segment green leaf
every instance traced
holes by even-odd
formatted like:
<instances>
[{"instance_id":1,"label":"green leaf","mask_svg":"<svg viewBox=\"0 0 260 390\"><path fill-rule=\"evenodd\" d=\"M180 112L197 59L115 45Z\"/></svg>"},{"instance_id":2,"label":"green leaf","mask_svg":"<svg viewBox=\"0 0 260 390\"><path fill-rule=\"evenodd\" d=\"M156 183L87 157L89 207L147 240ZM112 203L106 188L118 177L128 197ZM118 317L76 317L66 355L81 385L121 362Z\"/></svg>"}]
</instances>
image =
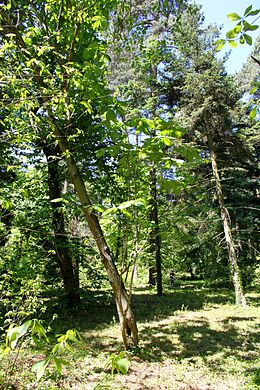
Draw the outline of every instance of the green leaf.
<instances>
[{"instance_id":1,"label":"green leaf","mask_svg":"<svg viewBox=\"0 0 260 390\"><path fill-rule=\"evenodd\" d=\"M92 106L91 104L91 100L89 99L86 101L82 101L79 103L85 107L87 112L90 114L94 113L93 112Z\"/></svg>"},{"instance_id":2,"label":"green leaf","mask_svg":"<svg viewBox=\"0 0 260 390\"><path fill-rule=\"evenodd\" d=\"M40 361L36 363L32 366L32 371L36 373L36 379L38 380L42 379L41 378L44 374L47 367L49 363L49 358L45 358L45 359Z\"/></svg>"},{"instance_id":3,"label":"green leaf","mask_svg":"<svg viewBox=\"0 0 260 390\"><path fill-rule=\"evenodd\" d=\"M161 142L165 144L167 146L171 146L172 143L170 139L166 137L162 137L161 140Z\"/></svg>"},{"instance_id":4,"label":"green leaf","mask_svg":"<svg viewBox=\"0 0 260 390\"><path fill-rule=\"evenodd\" d=\"M171 134L173 137L177 138L181 138L182 136L182 132L180 130L176 129L172 129Z\"/></svg>"},{"instance_id":5,"label":"green leaf","mask_svg":"<svg viewBox=\"0 0 260 390\"><path fill-rule=\"evenodd\" d=\"M220 40L217 40L216 44L217 46L216 45L216 50L219 51L225 46L226 40L222 39L218 39Z\"/></svg>"},{"instance_id":6,"label":"green leaf","mask_svg":"<svg viewBox=\"0 0 260 390\"><path fill-rule=\"evenodd\" d=\"M247 34L243 34L243 36L245 40L248 45L252 45L252 37Z\"/></svg>"},{"instance_id":7,"label":"green leaf","mask_svg":"<svg viewBox=\"0 0 260 390\"><path fill-rule=\"evenodd\" d=\"M53 358L53 362L57 372L58 372L59 375L61 375L62 371L62 363L61 359L55 356L51 357Z\"/></svg>"},{"instance_id":8,"label":"green leaf","mask_svg":"<svg viewBox=\"0 0 260 390\"><path fill-rule=\"evenodd\" d=\"M12 165L8 165L7 168L7 172L12 171L18 168L18 166Z\"/></svg>"},{"instance_id":9,"label":"green leaf","mask_svg":"<svg viewBox=\"0 0 260 390\"><path fill-rule=\"evenodd\" d=\"M252 95L257 91L258 87L257 85L256 85L252 87L250 91L251 96Z\"/></svg>"},{"instance_id":10,"label":"green leaf","mask_svg":"<svg viewBox=\"0 0 260 390\"><path fill-rule=\"evenodd\" d=\"M38 319L31 320L33 321L32 331L32 335L33 335L37 334L41 339L41 337L46 339L47 340L46 330L44 328Z\"/></svg>"},{"instance_id":11,"label":"green leaf","mask_svg":"<svg viewBox=\"0 0 260 390\"><path fill-rule=\"evenodd\" d=\"M236 33L235 29L233 29L231 30L226 33L226 37L227 39L231 39L235 38L238 34L239 33Z\"/></svg>"},{"instance_id":12,"label":"green leaf","mask_svg":"<svg viewBox=\"0 0 260 390\"><path fill-rule=\"evenodd\" d=\"M241 31L242 27L242 23L240 23L236 25L234 29L233 29L237 36Z\"/></svg>"},{"instance_id":13,"label":"green leaf","mask_svg":"<svg viewBox=\"0 0 260 390\"><path fill-rule=\"evenodd\" d=\"M97 30L102 27L102 24L103 26L105 20L103 16L99 15L93 16L91 20L93 21L92 25L93 29Z\"/></svg>"},{"instance_id":14,"label":"green leaf","mask_svg":"<svg viewBox=\"0 0 260 390\"><path fill-rule=\"evenodd\" d=\"M256 105L250 113L250 118L253 119L256 117L257 111L257 107Z\"/></svg>"},{"instance_id":15,"label":"green leaf","mask_svg":"<svg viewBox=\"0 0 260 390\"><path fill-rule=\"evenodd\" d=\"M230 19L231 23L232 22L243 19L240 17L242 16L240 16L236 13L231 13L226 16Z\"/></svg>"},{"instance_id":16,"label":"green leaf","mask_svg":"<svg viewBox=\"0 0 260 390\"><path fill-rule=\"evenodd\" d=\"M105 112L104 116L107 121L117 122L116 121L117 119L116 114L113 110L109 109L107 112Z\"/></svg>"},{"instance_id":17,"label":"green leaf","mask_svg":"<svg viewBox=\"0 0 260 390\"><path fill-rule=\"evenodd\" d=\"M246 21L244 21L243 24L243 30L246 31L253 31L257 29L258 29L259 26L257 25L253 25L249 23Z\"/></svg>"},{"instance_id":18,"label":"green leaf","mask_svg":"<svg viewBox=\"0 0 260 390\"><path fill-rule=\"evenodd\" d=\"M247 7L244 13L244 16L247 16L252 9L252 5L251 5Z\"/></svg>"},{"instance_id":19,"label":"green leaf","mask_svg":"<svg viewBox=\"0 0 260 390\"><path fill-rule=\"evenodd\" d=\"M238 45L238 43L236 41L232 40L228 40L229 45L233 48L237 47Z\"/></svg>"},{"instance_id":20,"label":"green leaf","mask_svg":"<svg viewBox=\"0 0 260 390\"><path fill-rule=\"evenodd\" d=\"M67 330L66 335L67 339L76 343L79 343L80 339L80 335L79 334L76 330L72 329L68 329L70 330Z\"/></svg>"},{"instance_id":21,"label":"green leaf","mask_svg":"<svg viewBox=\"0 0 260 390\"><path fill-rule=\"evenodd\" d=\"M118 207L119 210L122 210L130 207L134 205L136 201L135 200L132 200L128 201L121 203Z\"/></svg>"},{"instance_id":22,"label":"green leaf","mask_svg":"<svg viewBox=\"0 0 260 390\"><path fill-rule=\"evenodd\" d=\"M61 202L68 203L68 200L67 200L63 198L56 198L49 201L52 203L57 203Z\"/></svg>"},{"instance_id":23,"label":"green leaf","mask_svg":"<svg viewBox=\"0 0 260 390\"><path fill-rule=\"evenodd\" d=\"M245 40L243 36L241 36L239 42L240 40L240 44L244 44L245 42Z\"/></svg>"},{"instance_id":24,"label":"green leaf","mask_svg":"<svg viewBox=\"0 0 260 390\"><path fill-rule=\"evenodd\" d=\"M260 9L256 9L258 10L254 10L247 14L249 15L246 16L252 16L256 15L260 13Z\"/></svg>"},{"instance_id":25,"label":"green leaf","mask_svg":"<svg viewBox=\"0 0 260 390\"><path fill-rule=\"evenodd\" d=\"M12 349L14 349L17 344L18 340L23 336L25 335L28 329L32 322L30 319L23 324L21 326L9 328L7 331L7 344L11 343L10 344Z\"/></svg>"},{"instance_id":26,"label":"green leaf","mask_svg":"<svg viewBox=\"0 0 260 390\"><path fill-rule=\"evenodd\" d=\"M13 1L9 0L6 6L6 9L9 10L10 10L12 6L12 2Z\"/></svg>"},{"instance_id":27,"label":"green leaf","mask_svg":"<svg viewBox=\"0 0 260 390\"><path fill-rule=\"evenodd\" d=\"M116 362L116 367L118 372L124 374L122 375L126 375L129 369L130 363L130 361L126 358L121 358L123 359L118 359Z\"/></svg>"}]
</instances>

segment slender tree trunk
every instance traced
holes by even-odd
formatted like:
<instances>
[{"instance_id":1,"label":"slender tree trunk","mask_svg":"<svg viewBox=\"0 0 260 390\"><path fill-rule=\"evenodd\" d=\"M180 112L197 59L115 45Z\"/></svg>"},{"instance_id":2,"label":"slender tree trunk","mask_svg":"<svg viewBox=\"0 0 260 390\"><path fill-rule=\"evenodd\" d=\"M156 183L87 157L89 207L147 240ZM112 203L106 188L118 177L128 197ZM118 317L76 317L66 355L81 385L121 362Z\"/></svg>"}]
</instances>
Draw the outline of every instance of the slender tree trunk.
<instances>
[{"instance_id":1,"label":"slender tree trunk","mask_svg":"<svg viewBox=\"0 0 260 390\"><path fill-rule=\"evenodd\" d=\"M65 228L64 215L62 211L62 202L52 202L55 199L60 199L62 195L59 171L57 158L58 152L46 145L42 147L42 149L47 159L48 171L48 180L49 198L51 202L52 211L52 222L54 233L54 240L57 263L58 263L61 273L68 301L69 307L74 307L80 303L79 286L79 280L77 276L77 270L74 269L72 259L69 250L69 245Z\"/></svg>"},{"instance_id":2,"label":"slender tree trunk","mask_svg":"<svg viewBox=\"0 0 260 390\"><path fill-rule=\"evenodd\" d=\"M156 264L157 282L157 295L162 297L162 281L161 258L161 253L160 234L159 230L158 209L158 205L156 181L156 169L153 167L150 172L150 208L151 206L150 213L150 220L153 225L150 235L150 243L151 251L155 253Z\"/></svg>"},{"instance_id":3,"label":"slender tree trunk","mask_svg":"<svg viewBox=\"0 0 260 390\"><path fill-rule=\"evenodd\" d=\"M137 326L133 312L130 305L130 300L122 280L119 274L104 236L97 215L94 213L92 205L87 192L86 187L73 156L70 152L67 140L62 131L55 126L54 134L61 150L64 154L73 184L80 201L88 224L99 250L101 257L109 278L110 283L113 289L117 310L121 327L122 338L126 349L127 349L133 345L138 345L138 333Z\"/></svg>"},{"instance_id":4,"label":"slender tree trunk","mask_svg":"<svg viewBox=\"0 0 260 390\"><path fill-rule=\"evenodd\" d=\"M72 256L72 264L74 273L74 277L78 286L80 285L79 278L79 261L78 256ZM70 228L71 233L75 240L78 236L78 221L76 217L71 219L69 228ZM66 186L64 185L62 193L64 193L63 194L67 192L67 190L65 191Z\"/></svg>"},{"instance_id":5,"label":"slender tree trunk","mask_svg":"<svg viewBox=\"0 0 260 390\"><path fill-rule=\"evenodd\" d=\"M231 267L233 283L235 291L236 304L239 306L246 306L246 299L244 295L243 290L239 269L233 237L232 238L231 223L229 213L225 206L221 183L218 171L216 155L214 148L213 143L210 136L208 140L209 142L210 156L211 160L212 168L216 186L216 192L220 210L225 236L228 251L229 261Z\"/></svg>"},{"instance_id":6,"label":"slender tree trunk","mask_svg":"<svg viewBox=\"0 0 260 390\"><path fill-rule=\"evenodd\" d=\"M162 285L162 270L161 263L162 265L161 252L161 245L159 225L158 208L157 185L157 174L155 166L153 162L150 171L150 220L153 225L150 235L150 244L151 252L155 254L156 267L157 275L157 295L161 297L163 292ZM153 100L152 116L155 117L157 108L158 97L157 82L157 64L151 64L151 73L152 77L151 92L151 96ZM151 131L151 138L154 138L156 135L156 129Z\"/></svg>"}]
</instances>

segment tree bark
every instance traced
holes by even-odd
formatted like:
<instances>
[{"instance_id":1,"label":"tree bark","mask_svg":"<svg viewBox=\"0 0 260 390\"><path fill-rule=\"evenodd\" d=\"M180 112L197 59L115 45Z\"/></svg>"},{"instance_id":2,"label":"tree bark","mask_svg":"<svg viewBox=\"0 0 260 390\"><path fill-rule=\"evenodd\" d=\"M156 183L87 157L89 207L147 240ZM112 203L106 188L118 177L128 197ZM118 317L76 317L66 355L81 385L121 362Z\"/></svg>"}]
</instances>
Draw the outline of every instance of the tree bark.
<instances>
[{"instance_id":1,"label":"tree bark","mask_svg":"<svg viewBox=\"0 0 260 390\"><path fill-rule=\"evenodd\" d=\"M150 242L151 252L155 252L157 284L157 295L162 297L162 281L161 258L161 251L160 234L159 230L158 209L157 191L156 184L156 170L154 166L150 171L150 205L151 209L150 212L150 220L153 225L150 235Z\"/></svg>"},{"instance_id":2,"label":"tree bark","mask_svg":"<svg viewBox=\"0 0 260 390\"><path fill-rule=\"evenodd\" d=\"M157 173L156 168L153 162L150 171L150 220L153 226L150 235L150 244L151 252L155 254L156 269L157 275L156 281L157 287L157 295L161 297L163 293L162 284L162 270L161 263L162 265L161 252L161 243L159 225L158 208L157 185ZM156 86L157 80L157 73L158 69L156 64L151 64L151 74L152 78L151 87L151 96L153 100L152 116L155 117L156 113L158 97L158 91ZM151 138L156 137L156 129L151 131Z\"/></svg>"},{"instance_id":3,"label":"tree bark","mask_svg":"<svg viewBox=\"0 0 260 390\"><path fill-rule=\"evenodd\" d=\"M86 187L76 163L69 149L69 146L66 138L62 131L56 126L54 130L54 134L61 150L65 157L70 175L76 192L78 196L84 213L89 227L93 235L101 256L102 261L108 274L109 280L113 290L118 314L120 323L123 341L126 349L138 344L138 333L136 321L130 304L130 300L120 275L119 274L101 228L98 217L94 212L90 199L87 192Z\"/></svg>"},{"instance_id":4,"label":"tree bark","mask_svg":"<svg viewBox=\"0 0 260 390\"><path fill-rule=\"evenodd\" d=\"M68 301L69 307L74 307L80 303L79 286L79 281L77 275L77 271L73 266L73 262L69 250L69 245L65 228L64 215L62 211L62 202L51 202L55 199L60 199L62 196L61 186L58 163L58 153L54 149L46 144L42 148L47 160L48 172L48 180L49 198L51 203L52 213L52 222L54 234L54 240L56 257L58 265L60 269Z\"/></svg>"},{"instance_id":5,"label":"tree bark","mask_svg":"<svg viewBox=\"0 0 260 390\"><path fill-rule=\"evenodd\" d=\"M232 235L231 226L231 222L229 213L225 206L221 183L218 171L217 160L216 155L211 137L208 137L212 169L215 181L216 189L216 193L219 205L221 217L223 224L229 259L232 274L232 278L235 292L236 305L246 307L246 299L243 292L242 282L240 276L239 268L236 253L235 247Z\"/></svg>"}]
</instances>

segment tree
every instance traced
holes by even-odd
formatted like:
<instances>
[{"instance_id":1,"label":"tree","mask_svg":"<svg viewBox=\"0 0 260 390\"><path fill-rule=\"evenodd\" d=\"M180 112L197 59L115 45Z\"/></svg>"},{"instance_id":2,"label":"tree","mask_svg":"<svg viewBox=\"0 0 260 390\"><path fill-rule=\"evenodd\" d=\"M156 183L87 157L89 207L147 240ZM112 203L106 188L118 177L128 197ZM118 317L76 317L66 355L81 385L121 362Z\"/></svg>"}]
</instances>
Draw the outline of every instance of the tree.
<instances>
[{"instance_id":1,"label":"tree","mask_svg":"<svg viewBox=\"0 0 260 390\"><path fill-rule=\"evenodd\" d=\"M239 97L231 81L225 74L222 66L214 57L214 52L212 49L212 44L198 33L195 42L190 40L186 42L184 47L192 49L187 51L192 53L189 64L189 68L186 72L183 92L182 113L185 113L186 123L192 131L196 133L200 138L205 137L202 142L206 142L206 146L212 166L212 170L216 188L216 195L218 202L224 231L228 254L236 296L236 303L244 307L246 303L243 292L235 246L231 228L230 215L225 205L222 186L220 178L217 159L219 149L224 146L228 138L232 133L232 122L231 109ZM188 54L184 50L184 57ZM193 14L191 18L197 18Z\"/></svg>"},{"instance_id":2,"label":"tree","mask_svg":"<svg viewBox=\"0 0 260 390\"><path fill-rule=\"evenodd\" d=\"M114 23L114 28L120 37L114 50L111 50L112 57L111 72L112 85L118 87L122 97L132 109L128 116L133 129L145 139L142 143L142 152L146 157L146 164L149 169L149 180L148 184L150 189L149 204L149 217L150 225L149 244L150 258L149 263L150 275L157 275L151 278L152 284L157 284L157 295L161 296L163 291L162 286L162 265L159 206L159 196L158 181L161 176L164 156L164 150L170 142L170 136L175 136L174 131L176 126L167 118L168 125L162 125L164 119L167 115L162 108L160 81L162 76L164 64L170 52L168 45L168 36L173 29L178 28L178 19L180 14L187 6L187 1L169 1L161 2L156 0L151 2L143 2L137 1L125 3L118 13L117 18ZM169 129L173 126L173 131L170 135ZM117 49L119 45L121 52ZM126 62L126 58L131 60Z\"/></svg>"},{"instance_id":3,"label":"tree","mask_svg":"<svg viewBox=\"0 0 260 390\"><path fill-rule=\"evenodd\" d=\"M126 348L138 342L137 328L127 292L117 269L89 197L83 178L75 158L76 154L71 145L73 139L79 140L81 135L90 130L80 125L78 119L87 114L92 115L92 124L95 125L94 110L100 115L104 113L107 104L114 105L113 100L106 86L105 77L106 57L104 44L99 37L111 10L115 6L115 1L110 1L105 4L101 1L93 4L86 0L82 1L72 1L65 4L61 1L54 3L50 1L30 3L22 2L18 5L10 3L2 6L1 13L2 42L1 55L8 64L9 76L12 81L12 88L14 92L14 117L10 119L10 125L13 130L21 129L22 133L26 133L26 128L30 123L30 131L29 136L57 143L61 153L66 162L69 173L90 229L94 237L113 289L120 322L123 340Z\"/></svg>"}]
</instances>

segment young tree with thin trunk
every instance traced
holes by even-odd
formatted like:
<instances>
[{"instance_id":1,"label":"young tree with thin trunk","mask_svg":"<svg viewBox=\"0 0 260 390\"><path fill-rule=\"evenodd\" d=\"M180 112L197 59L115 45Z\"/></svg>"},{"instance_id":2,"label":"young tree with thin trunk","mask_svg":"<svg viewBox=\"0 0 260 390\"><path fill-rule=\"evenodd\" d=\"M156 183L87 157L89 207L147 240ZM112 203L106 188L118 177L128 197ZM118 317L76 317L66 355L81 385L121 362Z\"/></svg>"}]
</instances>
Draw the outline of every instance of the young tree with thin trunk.
<instances>
[{"instance_id":1,"label":"young tree with thin trunk","mask_svg":"<svg viewBox=\"0 0 260 390\"><path fill-rule=\"evenodd\" d=\"M36 137L41 141L47 139L57 144L63 157L66 162L70 177L81 204L85 216L90 229L94 237L113 290L120 323L123 340L126 348L138 344L138 334L136 322L130 304L130 299L115 264L98 219L90 200L83 177L76 161L75 142L84 142L84 132L91 132L91 126L95 125L102 114L106 114L108 104L112 106L114 102L107 87L105 78L106 60L105 48L99 37L116 2L112 1L105 3L101 1L91 5L88 0L65 2L61 1L53 2L48 0L43 2L37 1L33 3L22 2L18 5L9 3L1 8L1 24L2 28L1 47L1 53L6 60L12 82L15 97L14 112L19 113L19 122L13 117L12 125L19 124L22 133L26 135L26 129L30 128L32 138ZM113 132L113 128L107 120L108 130ZM78 120L86 117L86 122Z\"/></svg>"}]
</instances>

